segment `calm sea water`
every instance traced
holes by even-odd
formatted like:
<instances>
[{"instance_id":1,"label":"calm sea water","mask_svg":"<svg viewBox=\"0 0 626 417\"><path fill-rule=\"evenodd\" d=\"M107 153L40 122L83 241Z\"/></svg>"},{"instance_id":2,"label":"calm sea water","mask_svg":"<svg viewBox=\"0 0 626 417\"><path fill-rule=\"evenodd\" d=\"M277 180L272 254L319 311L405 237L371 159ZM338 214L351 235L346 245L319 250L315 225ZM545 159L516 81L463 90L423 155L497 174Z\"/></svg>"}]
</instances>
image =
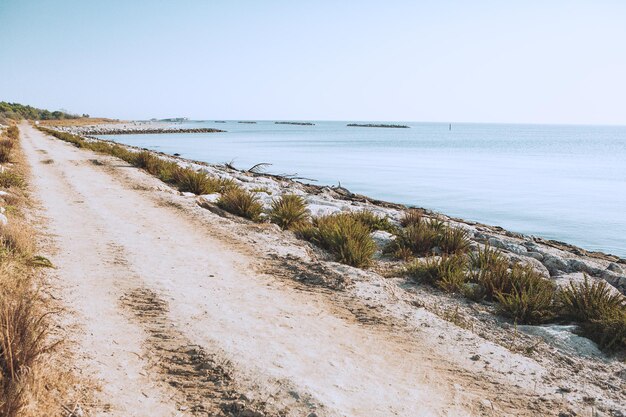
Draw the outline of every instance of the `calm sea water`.
<instances>
[{"instance_id":1,"label":"calm sea water","mask_svg":"<svg viewBox=\"0 0 626 417\"><path fill-rule=\"evenodd\" d=\"M243 124L233 121L218 123L210 122L185 122L188 127L217 127L228 132L216 134L128 135L106 136L121 142L211 163L221 163L234 160L235 166L246 169L259 162L272 163L267 172L294 174L317 180L319 184L341 185L352 191L381 199L428 208L450 215L503 227L510 230L568 242L586 248L626 256L626 127L481 124L453 124L450 131L448 124L428 123L406 123L409 129L347 127L345 122L316 122L314 126L277 125L270 121L259 121L255 124Z\"/></svg>"}]
</instances>

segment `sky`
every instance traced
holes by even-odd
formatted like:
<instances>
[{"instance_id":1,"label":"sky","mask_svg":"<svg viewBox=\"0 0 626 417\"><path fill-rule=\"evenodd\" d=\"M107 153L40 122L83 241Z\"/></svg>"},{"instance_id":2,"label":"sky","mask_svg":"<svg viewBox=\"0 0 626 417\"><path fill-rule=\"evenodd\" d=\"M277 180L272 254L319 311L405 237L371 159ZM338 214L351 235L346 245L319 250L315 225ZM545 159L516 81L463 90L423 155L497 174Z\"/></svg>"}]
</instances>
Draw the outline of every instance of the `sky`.
<instances>
[{"instance_id":1,"label":"sky","mask_svg":"<svg viewBox=\"0 0 626 417\"><path fill-rule=\"evenodd\" d=\"M43 108L125 119L184 117L195 119L343 120L532 123L626 124L626 1L527 0L493 1L356 1L115 0L0 0L0 100L24 103Z\"/></svg>"}]
</instances>

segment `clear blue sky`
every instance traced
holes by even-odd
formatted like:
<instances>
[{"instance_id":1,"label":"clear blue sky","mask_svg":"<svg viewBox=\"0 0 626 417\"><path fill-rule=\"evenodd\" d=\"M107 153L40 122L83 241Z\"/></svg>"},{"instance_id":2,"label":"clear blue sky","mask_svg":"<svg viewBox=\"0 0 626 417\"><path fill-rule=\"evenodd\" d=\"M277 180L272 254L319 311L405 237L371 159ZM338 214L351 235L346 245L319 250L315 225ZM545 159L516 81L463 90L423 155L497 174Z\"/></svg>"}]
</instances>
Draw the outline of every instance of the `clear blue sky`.
<instances>
[{"instance_id":1,"label":"clear blue sky","mask_svg":"<svg viewBox=\"0 0 626 417\"><path fill-rule=\"evenodd\" d=\"M182 116L213 119L318 119L626 124L626 1L529 1L269 1L0 0L0 100L15 101L42 107L120 118L140 118Z\"/></svg>"}]
</instances>

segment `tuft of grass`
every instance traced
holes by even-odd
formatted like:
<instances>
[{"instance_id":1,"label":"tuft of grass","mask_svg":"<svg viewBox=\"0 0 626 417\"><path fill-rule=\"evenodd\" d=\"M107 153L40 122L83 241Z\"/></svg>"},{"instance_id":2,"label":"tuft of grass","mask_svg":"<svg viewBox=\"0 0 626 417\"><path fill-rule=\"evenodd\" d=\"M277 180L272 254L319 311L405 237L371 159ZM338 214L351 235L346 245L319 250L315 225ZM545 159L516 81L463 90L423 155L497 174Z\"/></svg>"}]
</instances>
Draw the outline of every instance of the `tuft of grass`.
<instances>
[{"instance_id":1,"label":"tuft of grass","mask_svg":"<svg viewBox=\"0 0 626 417\"><path fill-rule=\"evenodd\" d=\"M5 146L1 143L5 142L9 142L7 141L1 141L0 144L0 163L3 163L10 162L11 159L12 149L13 148Z\"/></svg>"},{"instance_id":2,"label":"tuft of grass","mask_svg":"<svg viewBox=\"0 0 626 417\"><path fill-rule=\"evenodd\" d=\"M515 264L508 277L510 289L506 292L496 292L496 298L499 303L498 309L502 314L511 318L517 323L524 324L539 324L547 321L555 316L555 307L556 287L554 283L546 279L536 272L530 267L523 267Z\"/></svg>"},{"instance_id":3,"label":"tuft of grass","mask_svg":"<svg viewBox=\"0 0 626 417\"><path fill-rule=\"evenodd\" d=\"M11 140L15 140L15 141L19 139L19 129L17 126L13 125L7 129L7 135Z\"/></svg>"},{"instance_id":4,"label":"tuft of grass","mask_svg":"<svg viewBox=\"0 0 626 417\"><path fill-rule=\"evenodd\" d=\"M8 224L0 226L0 249L15 255L21 255L30 259L34 250L34 242L31 234L29 228L24 226L23 222L14 217Z\"/></svg>"},{"instance_id":5,"label":"tuft of grass","mask_svg":"<svg viewBox=\"0 0 626 417\"><path fill-rule=\"evenodd\" d=\"M25 181L23 176L15 172L9 170L0 171L0 187L5 188L10 188L12 187L21 188L25 187Z\"/></svg>"},{"instance_id":6,"label":"tuft of grass","mask_svg":"<svg viewBox=\"0 0 626 417\"><path fill-rule=\"evenodd\" d=\"M462 290L464 285L467 281L467 257L460 255L445 255L441 258L431 257L427 258L425 262L419 261L415 261L407 266L404 272L413 279L419 282L435 285L447 292L457 292Z\"/></svg>"},{"instance_id":7,"label":"tuft of grass","mask_svg":"<svg viewBox=\"0 0 626 417\"><path fill-rule=\"evenodd\" d=\"M626 309L623 308L610 311L605 311L600 317L581 323L582 334L586 337L596 342L600 348L606 351L626 351Z\"/></svg>"},{"instance_id":8,"label":"tuft of grass","mask_svg":"<svg viewBox=\"0 0 626 417\"><path fill-rule=\"evenodd\" d=\"M429 221L421 221L410 225L402 229L397 232L397 238L391 242L386 252L396 253L400 249L407 249L416 255L422 256L431 254L433 249L438 245L439 239L439 233L436 227L432 226L439 226L433 224Z\"/></svg>"},{"instance_id":9,"label":"tuft of grass","mask_svg":"<svg viewBox=\"0 0 626 417\"><path fill-rule=\"evenodd\" d=\"M364 224L369 228L371 232L379 230L386 231L391 233L395 232L397 228L390 221L388 216L383 217L376 214L369 210L365 209L360 211L351 212L350 214L357 220Z\"/></svg>"},{"instance_id":10,"label":"tuft of grass","mask_svg":"<svg viewBox=\"0 0 626 417\"><path fill-rule=\"evenodd\" d=\"M469 253L470 265L475 268L485 269L493 266L499 264L506 262L508 268L508 262L502 254L502 252L497 249L492 248L490 245L486 245L482 248L480 248L475 252Z\"/></svg>"},{"instance_id":11,"label":"tuft of grass","mask_svg":"<svg viewBox=\"0 0 626 417\"><path fill-rule=\"evenodd\" d=\"M405 211L400 219L400 225L403 227L407 227L411 225L419 223L424 220L421 211L416 209L410 209Z\"/></svg>"},{"instance_id":12,"label":"tuft of grass","mask_svg":"<svg viewBox=\"0 0 626 417\"><path fill-rule=\"evenodd\" d=\"M611 290L608 284L604 281L599 280L592 283L585 274L584 281L579 284L570 281L569 285L560 290L559 296L559 300L561 307L561 314L566 318L581 322L597 319L601 318L605 313L626 308L626 302L623 296Z\"/></svg>"},{"instance_id":13,"label":"tuft of grass","mask_svg":"<svg viewBox=\"0 0 626 417\"><path fill-rule=\"evenodd\" d=\"M310 240L333 253L337 261L356 267L364 267L370 265L373 257L376 251L376 245L370 235L370 228L355 217L349 213L337 213L316 218L314 222L315 227Z\"/></svg>"},{"instance_id":14,"label":"tuft of grass","mask_svg":"<svg viewBox=\"0 0 626 417\"><path fill-rule=\"evenodd\" d=\"M173 179L180 191L187 192L191 192L199 195L216 193L221 191L220 181L208 176L206 173L200 171L196 171L190 168L179 168L173 172Z\"/></svg>"},{"instance_id":15,"label":"tuft of grass","mask_svg":"<svg viewBox=\"0 0 626 417\"><path fill-rule=\"evenodd\" d=\"M468 232L464 229L458 228L445 227L443 231L441 232L439 240L439 246L443 252L449 254L460 253L464 253L468 250L470 243Z\"/></svg>"},{"instance_id":16,"label":"tuft of grass","mask_svg":"<svg viewBox=\"0 0 626 417\"><path fill-rule=\"evenodd\" d=\"M309 218L309 212L307 208L305 200L301 196L290 194L286 194L277 199L272 202L269 214L271 222L275 223L283 229L291 229L295 224L307 222Z\"/></svg>"},{"instance_id":17,"label":"tuft of grass","mask_svg":"<svg viewBox=\"0 0 626 417\"><path fill-rule=\"evenodd\" d=\"M217 200L217 205L221 208L233 214L258 222L263 211L263 206L255 195L239 187L235 187L229 189L222 193L221 197Z\"/></svg>"}]
</instances>

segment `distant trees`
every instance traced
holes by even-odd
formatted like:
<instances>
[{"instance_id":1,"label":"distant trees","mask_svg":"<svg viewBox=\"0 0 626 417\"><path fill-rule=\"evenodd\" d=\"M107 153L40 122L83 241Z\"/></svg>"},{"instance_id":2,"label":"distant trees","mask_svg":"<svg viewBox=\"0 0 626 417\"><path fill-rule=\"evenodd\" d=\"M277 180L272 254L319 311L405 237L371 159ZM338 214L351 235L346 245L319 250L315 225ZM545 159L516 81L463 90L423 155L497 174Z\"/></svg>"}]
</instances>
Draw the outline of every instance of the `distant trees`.
<instances>
[{"instance_id":1,"label":"distant trees","mask_svg":"<svg viewBox=\"0 0 626 417\"><path fill-rule=\"evenodd\" d=\"M21 119L38 120L49 120L72 119L80 118L81 116L75 114L71 114L65 111L51 111L43 109L39 109L28 105L24 105L17 103L11 103L2 101L4 102L0 102L0 119L8 119L17 120ZM88 115L83 115L83 117L88 117Z\"/></svg>"}]
</instances>

